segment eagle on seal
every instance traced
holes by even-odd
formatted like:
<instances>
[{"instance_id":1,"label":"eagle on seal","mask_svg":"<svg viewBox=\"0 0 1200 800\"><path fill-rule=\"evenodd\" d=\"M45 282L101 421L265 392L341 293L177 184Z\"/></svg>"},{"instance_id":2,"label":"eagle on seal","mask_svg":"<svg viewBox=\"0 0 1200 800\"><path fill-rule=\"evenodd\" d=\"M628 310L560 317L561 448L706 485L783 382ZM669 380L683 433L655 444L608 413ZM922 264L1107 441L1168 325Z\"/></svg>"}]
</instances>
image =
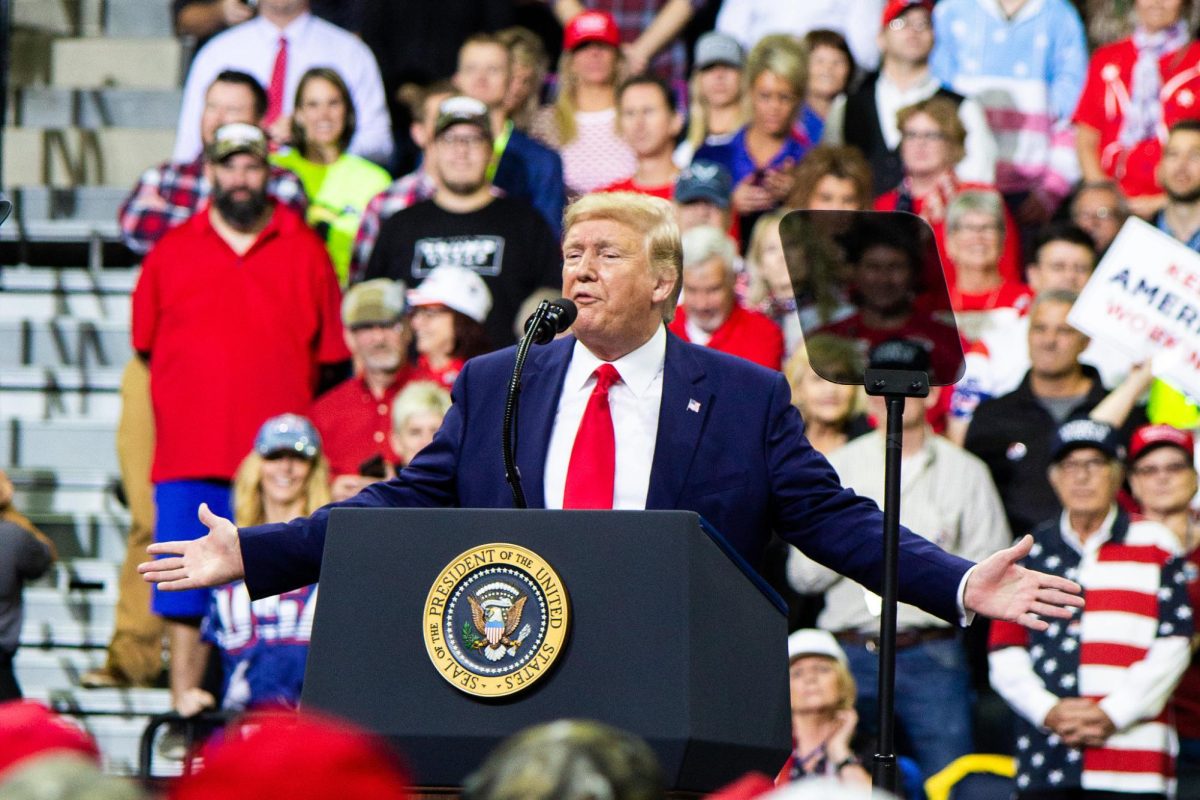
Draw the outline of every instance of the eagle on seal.
<instances>
[{"instance_id":1,"label":"eagle on seal","mask_svg":"<svg viewBox=\"0 0 1200 800\"><path fill-rule=\"evenodd\" d=\"M514 640L508 638L519 626L524 605L529 595L523 595L510 604L504 603L488 603L486 608L473 595L468 595L473 623L476 629L484 638L475 641L474 647L483 649L485 657L491 661L499 661L508 649L510 656L521 643L524 637Z\"/></svg>"}]
</instances>

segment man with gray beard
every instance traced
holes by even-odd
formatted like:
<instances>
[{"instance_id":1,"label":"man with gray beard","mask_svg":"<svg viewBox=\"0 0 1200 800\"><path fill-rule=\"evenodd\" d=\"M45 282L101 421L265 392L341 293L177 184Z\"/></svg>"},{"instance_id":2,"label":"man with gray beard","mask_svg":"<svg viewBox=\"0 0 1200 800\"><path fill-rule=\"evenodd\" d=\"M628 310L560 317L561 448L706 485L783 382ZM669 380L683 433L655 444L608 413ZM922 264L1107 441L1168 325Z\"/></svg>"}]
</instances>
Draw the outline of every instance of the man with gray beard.
<instances>
[{"instance_id":1,"label":"man with gray beard","mask_svg":"<svg viewBox=\"0 0 1200 800\"><path fill-rule=\"evenodd\" d=\"M339 318L340 291L324 245L298 215L267 197L267 143L260 127L234 122L218 129L206 152L206 178L212 188L210 201L188 220L167 233L147 255L132 300L132 348L148 365L156 435L151 473L156 511L155 538L200 535L195 509L197 499L230 510L230 482L264 421L280 414L307 410L321 382L342 369L348 359ZM199 621L208 609L207 591L162 594L156 591L150 603L155 613L166 619L171 648L170 685L176 702L186 687L200 685L207 651L200 646Z\"/></svg>"},{"instance_id":2,"label":"man with gray beard","mask_svg":"<svg viewBox=\"0 0 1200 800\"><path fill-rule=\"evenodd\" d=\"M388 443L392 422L391 406L395 397L409 380L411 373L407 360L412 333L405 314L405 285L400 282L381 278L359 283L346 292L342 304L342 320L346 345L354 357L356 374L323 395L315 402L307 415L320 433L324 452L330 463L333 499L337 501L352 496L377 477L369 477L363 467L376 456L393 463L396 458Z\"/></svg>"},{"instance_id":3,"label":"man with gray beard","mask_svg":"<svg viewBox=\"0 0 1200 800\"><path fill-rule=\"evenodd\" d=\"M433 197L398 212L384 221L365 273L367 279L386 277L416 286L437 266L452 265L470 269L481 277L493 296L493 307L484 323L492 348L512 344L514 319L524 300L539 288L560 288L562 259L557 240L544 218L529 203L515 198L496 197L487 171L493 152L493 136L488 109L482 102L466 97L451 97L440 105L431 152L439 182Z\"/></svg>"}]
</instances>

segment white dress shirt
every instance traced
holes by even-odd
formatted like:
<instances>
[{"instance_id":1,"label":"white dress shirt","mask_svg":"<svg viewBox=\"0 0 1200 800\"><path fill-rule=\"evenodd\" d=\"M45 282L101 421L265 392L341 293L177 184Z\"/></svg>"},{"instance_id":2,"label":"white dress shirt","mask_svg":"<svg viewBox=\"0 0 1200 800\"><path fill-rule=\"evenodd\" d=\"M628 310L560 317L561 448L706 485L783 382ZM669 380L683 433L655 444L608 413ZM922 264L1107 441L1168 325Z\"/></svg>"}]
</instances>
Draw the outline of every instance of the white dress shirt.
<instances>
[{"instance_id":1,"label":"white dress shirt","mask_svg":"<svg viewBox=\"0 0 1200 800\"><path fill-rule=\"evenodd\" d=\"M282 113L291 114L295 92L303 74L311 68L320 66L336 69L349 89L357 117L357 128L348 152L382 163L390 158L394 146L381 76L376 60L368 47L354 34L305 12L282 30L260 16L234 26L211 39L195 56L186 80L173 157L176 162L192 162L201 152L200 123L208 88L219 73L227 68L243 71L258 79L265 89L269 86L281 35L288 40L286 77Z\"/></svg>"},{"instance_id":2,"label":"white dress shirt","mask_svg":"<svg viewBox=\"0 0 1200 800\"><path fill-rule=\"evenodd\" d=\"M880 61L876 37L880 30L884 0L724 0L715 22L715 29L738 40L748 53L764 35L783 33L802 37L813 29L829 29L839 32L845 37L858 66L869 71L875 69Z\"/></svg>"},{"instance_id":3,"label":"white dress shirt","mask_svg":"<svg viewBox=\"0 0 1200 800\"><path fill-rule=\"evenodd\" d=\"M639 348L612 362L622 380L610 387L609 400L615 434L616 456L613 509L645 510L661 405L666 344L666 326L659 326L654 335ZM596 383L595 371L603 362L576 340L559 401L548 449L544 478L544 493L547 509L562 509L567 471L576 435L590 396Z\"/></svg>"},{"instance_id":4,"label":"white dress shirt","mask_svg":"<svg viewBox=\"0 0 1200 800\"><path fill-rule=\"evenodd\" d=\"M612 362L604 362L576 340L556 412L546 459L543 487L546 509L562 509L567 471L576 435L588 401L596 382L595 372L602 363L611 363L622 379L610 388L609 401L614 427L616 450L613 510L645 510L661 406L666 345L666 327L661 325L652 337L639 348ZM964 574L957 589L957 602L961 625L970 625L975 615L965 608L965 588L975 566Z\"/></svg>"}]
</instances>

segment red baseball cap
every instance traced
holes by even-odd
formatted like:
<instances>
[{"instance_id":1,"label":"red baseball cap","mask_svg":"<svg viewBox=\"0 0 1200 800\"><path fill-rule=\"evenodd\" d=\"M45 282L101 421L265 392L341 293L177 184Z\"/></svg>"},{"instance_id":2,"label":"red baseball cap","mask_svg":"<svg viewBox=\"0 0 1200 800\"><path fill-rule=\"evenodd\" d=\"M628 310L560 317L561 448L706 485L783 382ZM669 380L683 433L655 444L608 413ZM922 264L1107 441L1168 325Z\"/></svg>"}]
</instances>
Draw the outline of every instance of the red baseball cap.
<instances>
[{"instance_id":1,"label":"red baseball cap","mask_svg":"<svg viewBox=\"0 0 1200 800\"><path fill-rule=\"evenodd\" d=\"M89 735L43 705L32 701L18 700L0 704L0 775L16 765L31 757L53 753L73 753L81 755L99 765L99 752L96 744Z\"/></svg>"},{"instance_id":2,"label":"red baseball cap","mask_svg":"<svg viewBox=\"0 0 1200 800\"><path fill-rule=\"evenodd\" d=\"M1131 439L1128 462L1132 464L1149 451L1164 446L1172 446L1184 451L1190 461L1194 459L1195 442L1191 432L1181 430L1165 424L1144 425L1135 431Z\"/></svg>"},{"instance_id":3,"label":"red baseball cap","mask_svg":"<svg viewBox=\"0 0 1200 800\"><path fill-rule=\"evenodd\" d=\"M211 742L204 748L204 769L182 778L168 791L170 800L258 800L275 796L295 800L324 800L335 797L408 800L410 779L382 740L350 724L307 712L301 714L260 712L243 718L238 732L227 732L224 742Z\"/></svg>"},{"instance_id":4,"label":"red baseball cap","mask_svg":"<svg viewBox=\"0 0 1200 800\"><path fill-rule=\"evenodd\" d=\"M620 45L620 35L615 19L611 14L601 11L585 11L572 18L566 26L564 33L564 49L571 51L586 43L598 42L615 47Z\"/></svg>"},{"instance_id":5,"label":"red baseball cap","mask_svg":"<svg viewBox=\"0 0 1200 800\"><path fill-rule=\"evenodd\" d=\"M884 9L882 17L882 26L886 27L894 20L909 10L918 7L923 8L928 12L932 13L933 8L933 4L932 0L889 0Z\"/></svg>"}]
</instances>

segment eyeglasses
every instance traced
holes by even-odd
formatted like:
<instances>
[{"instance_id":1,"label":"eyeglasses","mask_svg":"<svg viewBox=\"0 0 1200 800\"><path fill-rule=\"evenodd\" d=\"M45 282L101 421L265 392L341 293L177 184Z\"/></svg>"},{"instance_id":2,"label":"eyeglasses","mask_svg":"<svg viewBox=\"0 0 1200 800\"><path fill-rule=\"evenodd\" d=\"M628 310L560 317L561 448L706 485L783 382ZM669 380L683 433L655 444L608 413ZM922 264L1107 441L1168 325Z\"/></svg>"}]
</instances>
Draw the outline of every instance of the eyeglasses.
<instances>
[{"instance_id":1,"label":"eyeglasses","mask_svg":"<svg viewBox=\"0 0 1200 800\"><path fill-rule=\"evenodd\" d=\"M901 31L907 29L917 32L927 32L932 30L932 24L929 20L919 17L910 20L902 16L894 19L888 24L889 29L895 31Z\"/></svg>"},{"instance_id":2,"label":"eyeglasses","mask_svg":"<svg viewBox=\"0 0 1200 800\"><path fill-rule=\"evenodd\" d=\"M948 139L948 135L940 131L902 131L902 136L905 140L916 141L943 142Z\"/></svg>"},{"instance_id":3,"label":"eyeglasses","mask_svg":"<svg viewBox=\"0 0 1200 800\"><path fill-rule=\"evenodd\" d=\"M477 135L447 134L438 138L438 142L449 148L463 147L468 148L474 148L487 143L487 141L483 136Z\"/></svg>"},{"instance_id":4,"label":"eyeglasses","mask_svg":"<svg viewBox=\"0 0 1200 800\"><path fill-rule=\"evenodd\" d=\"M1092 210L1081 210L1072 213L1072 219L1077 222L1086 221L1100 221L1117 218L1118 210L1112 207L1102 207Z\"/></svg>"},{"instance_id":5,"label":"eyeglasses","mask_svg":"<svg viewBox=\"0 0 1200 800\"><path fill-rule=\"evenodd\" d=\"M1162 465L1147 465L1135 467L1130 470L1130 475L1141 478L1152 478L1162 475L1174 477L1193 469L1192 465L1186 462L1181 461Z\"/></svg>"},{"instance_id":6,"label":"eyeglasses","mask_svg":"<svg viewBox=\"0 0 1200 800\"><path fill-rule=\"evenodd\" d=\"M953 232L960 232L976 234L987 234L992 235L999 234L1001 229L999 225L985 223L977 224L960 223L953 228Z\"/></svg>"},{"instance_id":7,"label":"eyeglasses","mask_svg":"<svg viewBox=\"0 0 1200 800\"><path fill-rule=\"evenodd\" d=\"M1097 457L1093 458L1072 460L1064 460L1057 465L1057 468L1067 475L1072 476L1076 476L1083 475L1089 477L1103 469L1108 467L1110 463L1107 459Z\"/></svg>"}]
</instances>

